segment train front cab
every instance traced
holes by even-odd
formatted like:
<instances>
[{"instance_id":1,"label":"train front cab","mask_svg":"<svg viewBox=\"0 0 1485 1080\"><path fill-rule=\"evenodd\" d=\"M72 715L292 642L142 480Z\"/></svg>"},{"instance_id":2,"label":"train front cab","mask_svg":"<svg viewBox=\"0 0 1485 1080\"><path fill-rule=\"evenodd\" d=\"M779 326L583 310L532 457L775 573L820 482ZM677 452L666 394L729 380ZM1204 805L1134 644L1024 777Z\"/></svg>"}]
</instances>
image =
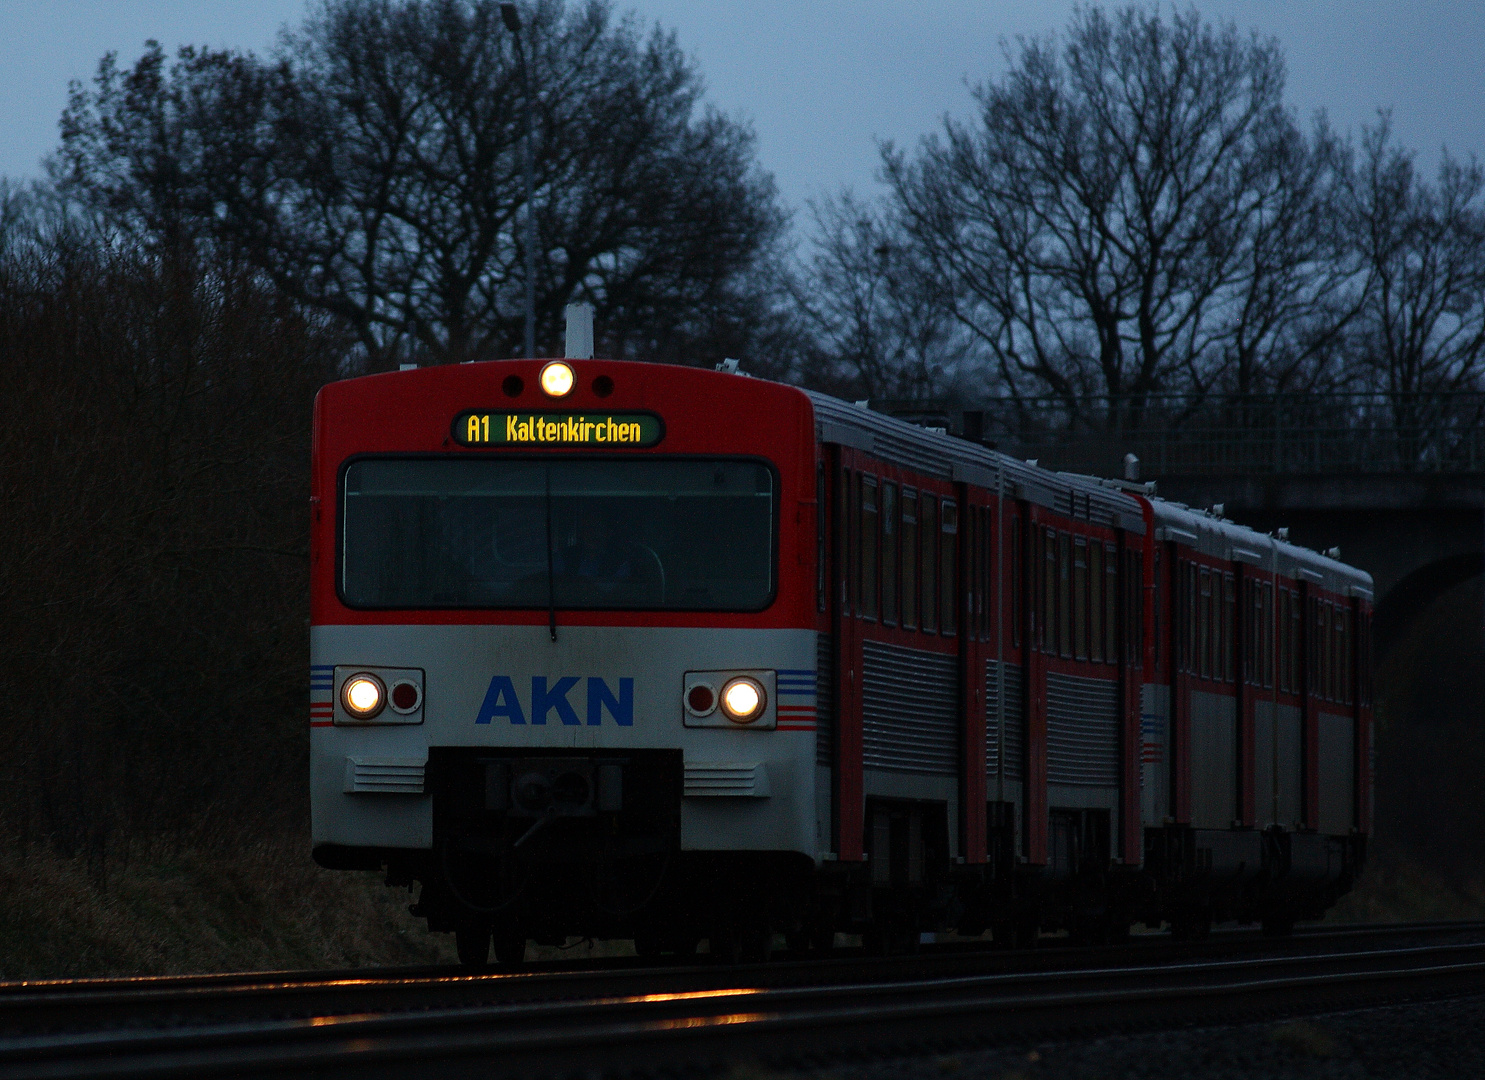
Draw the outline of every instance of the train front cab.
<instances>
[{"instance_id":1,"label":"train front cab","mask_svg":"<svg viewBox=\"0 0 1485 1080\"><path fill-rule=\"evenodd\" d=\"M688 948L701 936L729 948L756 947L784 913L802 911L821 849L815 799L814 445L809 403L800 391L756 379L657 365L572 360L576 384L559 402L542 397L538 362L506 361L396 372L331 384L316 401L312 577L311 796L315 859L327 867L385 869L393 884L422 884L415 910L434 928L458 933L462 956L478 961L493 933L498 955L516 956L529 938L559 944L572 935L633 938L645 949ZM373 715L350 715L356 674L377 679L392 700ZM743 721L727 716L727 688L740 679L761 697L757 713ZM571 445L598 423L638 434L628 445Z\"/></svg>"},{"instance_id":2,"label":"train front cab","mask_svg":"<svg viewBox=\"0 0 1485 1080\"><path fill-rule=\"evenodd\" d=\"M1144 689L1143 810L1147 872L1158 886L1148 920L1168 919L1179 935L1200 935L1216 920L1259 921L1269 932L1286 933L1296 919L1318 917L1352 886L1364 860L1371 807L1369 646L1370 578L1317 554L1203 514L1155 500L1151 609L1154 616Z\"/></svg>"}]
</instances>

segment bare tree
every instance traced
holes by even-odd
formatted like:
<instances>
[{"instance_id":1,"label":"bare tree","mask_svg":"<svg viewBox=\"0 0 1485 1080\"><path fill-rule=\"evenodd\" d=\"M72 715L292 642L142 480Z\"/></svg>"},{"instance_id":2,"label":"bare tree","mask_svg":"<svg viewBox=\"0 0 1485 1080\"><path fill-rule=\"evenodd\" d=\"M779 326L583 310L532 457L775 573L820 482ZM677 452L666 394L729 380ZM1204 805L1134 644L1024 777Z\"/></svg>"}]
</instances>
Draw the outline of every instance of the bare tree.
<instances>
[{"instance_id":1,"label":"bare tree","mask_svg":"<svg viewBox=\"0 0 1485 1080\"><path fill-rule=\"evenodd\" d=\"M952 387L962 349L962 333L939 283L920 264L897 223L875 207L847 192L811 205L814 228L812 251L795 284L795 298L810 334L808 377L821 386L852 397L918 400L943 394Z\"/></svg>"},{"instance_id":2,"label":"bare tree","mask_svg":"<svg viewBox=\"0 0 1485 1080\"><path fill-rule=\"evenodd\" d=\"M903 221L923 260L953 289L957 315L977 339L990 364L990 390L1011 395L1049 392L1071 403L1090 393L1142 395L1165 389L1202 392L1224 383L1246 390L1309 378L1355 309L1354 272L1329 209L1336 169L1334 141L1322 123L1306 137L1283 105L1284 68L1277 43L1207 24L1193 9L1164 19L1158 9L1133 7L1108 15L1098 8L1079 9L1062 40L1023 41L1004 78L974 91L980 114L973 126L947 121L942 136L926 139L914 158L888 145L883 156Z\"/></svg>"},{"instance_id":3,"label":"bare tree","mask_svg":"<svg viewBox=\"0 0 1485 1080\"><path fill-rule=\"evenodd\" d=\"M374 365L412 356L437 362L508 356L519 346L524 318L525 196L519 150L527 109L534 110L538 342L558 342L564 304L580 297L596 304L601 345L614 355L680 360L693 350L745 347L769 321L767 283L784 225L771 180L755 167L751 131L703 105L700 79L670 33L643 31L633 16L617 21L598 0L573 8L548 0L524 7L522 40L532 91L528 102L519 77L522 60L493 0L325 0L268 62L238 53L183 49L171 65L153 43L129 73L105 57L91 91L76 85L64 121L59 171L72 190L166 245L211 239L255 266L288 295L336 315L353 329Z\"/></svg>"},{"instance_id":4,"label":"bare tree","mask_svg":"<svg viewBox=\"0 0 1485 1080\"><path fill-rule=\"evenodd\" d=\"M1418 174L1412 153L1392 144L1390 117L1384 113L1378 124L1363 131L1358 162L1349 182L1348 225L1368 278L1367 298L1354 345L1373 385L1394 395L1479 388L1485 365L1485 174L1474 159L1462 163L1444 152L1433 185Z\"/></svg>"}]
</instances>

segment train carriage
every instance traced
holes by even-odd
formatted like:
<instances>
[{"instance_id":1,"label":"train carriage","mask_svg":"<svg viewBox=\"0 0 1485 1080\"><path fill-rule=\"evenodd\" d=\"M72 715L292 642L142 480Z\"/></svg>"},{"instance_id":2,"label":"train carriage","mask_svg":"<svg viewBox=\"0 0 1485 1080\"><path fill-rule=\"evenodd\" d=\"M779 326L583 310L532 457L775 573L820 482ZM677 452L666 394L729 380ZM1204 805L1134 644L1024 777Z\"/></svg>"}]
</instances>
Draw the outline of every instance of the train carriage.
<instances>
[{"instance_id":1,"label":"train carriage","mask_svg":"<svg viewBox=\"0 0 1485 1080\"><path fill-rule=\"evenodd\" d=\"M455 931L465 961L518 960L528 939L632 937L642 952L691 951L705 937L716 954L765 956L776 932L800 949L855 932L879 948L912 948L922 931L954 929L1014 942L1057 927L1092 936L1118 935L1136 920L1198 934L1214 918L1261 919L1276 930L1323 910L1352 882L1364 855L1370 793L1366 644L1371 580L1337 561L1160 499L1140 485L1053 473L978 445L819 395L733 373L577 358L477 363L385 373L328 385L316 399L312 502L311 769L314 858L326 867L385 869L391 883L421 885L416 908L434 929Z\"/></svg>"}]
</instances>

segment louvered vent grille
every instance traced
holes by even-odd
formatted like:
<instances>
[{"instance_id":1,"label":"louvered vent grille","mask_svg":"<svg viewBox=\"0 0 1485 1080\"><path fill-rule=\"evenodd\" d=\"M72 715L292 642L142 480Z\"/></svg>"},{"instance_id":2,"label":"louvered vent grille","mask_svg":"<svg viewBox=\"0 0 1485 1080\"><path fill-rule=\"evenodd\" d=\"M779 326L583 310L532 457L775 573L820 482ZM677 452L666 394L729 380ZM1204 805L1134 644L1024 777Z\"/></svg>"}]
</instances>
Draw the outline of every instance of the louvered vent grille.
<instances>
[{"instance_id":1,"label":"louvered vent grille","mask_svg":"<svg viewBox=\"0 0 1485 1080\"><path fill-rule=\"evenodd\" d=\"M817 633L816 725L817 764L829 766L833 764L835 741L836 719L834 708L833 672L834 668L833 639L830 634Z\"/></svg>"},{"instance_id":2,"label":"louvered vent grille","mask_svg":"<svg viewBox=\"0 0 1485 1080\"><path fill-rule=\"evenodd\" d=\"M423 794L425 763L420 759L370 757L358 758L348 757L346 761L344 791L348 793Z\"/></svg>"},{"instance_id":3,"label":"louvered vent grille","mask_svg":"<svg viewBox=\"0 0 1485 1080\"><path fill-rule=\"evenodd\" d=\"M953 776L957 770L958 749L957 728L956 657L866 640L863 644L863 678L862 685L864 765L885 770Z\"/></svg>"},{"instance_id":4,"label":"louvered vent grille","mask_svg":"<svg viewBox=\"0 0 1485 1080\"><path fill-rule=\"evenodd\" d=\"M770 794L768 777L765 764L756 762L685 762L683 795L695 797L766 797Z\"/></svg>"},{"instance_id":5,"label":"louvered vent grille","mask_svg":"<svg viewBox=\"0 0 1485 1080\"><path fill-rule=\"evenodd\" d=\"M1006 696L1005 716L1006 726L1004 739L1006 758L1006 778L1019 780L1023 775L1024 749L1024 719L1021 666L1009 663L1004 665L1004 681ZM987 777L995 777L999 766L999 721L997 671L1001 664L990 659L986 664L985 699L986 703Z\"/></svg>"},{"instance_id":6,"label":"louvered vent grille","mask_svg":"<svg viewBox=\"0 0 1485 1080\"><path fill-rule=\"evenodd\" d=\"M1047 709L1048 731L1047 754L1048 782L1054 784L1093 786L1112 786L1118 784L1118 682L1048 673L1047 678Z\"/></svg>"}]
</instances>

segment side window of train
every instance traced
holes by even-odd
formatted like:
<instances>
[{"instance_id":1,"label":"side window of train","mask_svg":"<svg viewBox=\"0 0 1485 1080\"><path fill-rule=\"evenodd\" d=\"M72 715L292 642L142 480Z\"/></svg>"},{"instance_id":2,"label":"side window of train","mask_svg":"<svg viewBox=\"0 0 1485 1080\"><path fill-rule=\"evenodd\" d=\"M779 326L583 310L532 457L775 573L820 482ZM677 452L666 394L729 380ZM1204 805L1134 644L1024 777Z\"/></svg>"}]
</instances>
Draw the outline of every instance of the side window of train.
<instances>
[{"instance_id":1,"label":"side window of train","mask_svg":"<svg viewBox=\"0 0 1485 1080\"><path fill-rule=\"evenodd\" d=\"M1316 639L1319 652L1319 669L1320 677L1316 695L1323 698L1329 698L1331 661L1330 650L1330 605L1323 601L1317 601L1317 612Z\"/></svg>"},{"instance_id":2,"label":"side window of train","mask_svg":"<svg viewBox=\"0 0 1485 1080\"><path fill-rule=\"evenodd\" d=\"M854 493L854 473L843 468L837 476L834 529L836 549L836 563L835 576L839 583L841 615L850 615L854 606L855 576L852 571L855 548L856 516L853 503Z\"/></svg>"},{"instance_id":3,"label":"side window of train","mask_svg":"<svg viewBox=\"0 0 1485 1080\"><path fill-rule=\"evenodd\" d=\"M898 521L897 485L884 481L881 487L881 501L882 623L896 626L898 616L899 574L897 555Z\"/></svg>"},{"instance_id":4,"label":"side window of train","mask_svg":"<svg viewBox=\"0 0 1485 1080\"><path fill-rule=\"evenodd\" d=\"M1258 582L1250 579L1245 582L1245 605L1246 609L1244 658L1245 680L1252 685L1257 685L1261 682L1258 652L1259 630L1261 619L1261 595L1258 588Z\"/></svg>"},{"instance_id":5,"label":"side window of train","mask_svg":"<svg viewBox=\"0 0 1485 1080\"><path fill-rule=\"evenodd\" d=\"M940 539L941 555L940 562L941 592L940 621L944 635L956 634L956 618L959 606L958 600L963 591L960 587L957 562L958 526L958 509L953 501L943 500L941 507L941 522Z\"/></svg>"},{"instance_id":6,"label":"side window of train","mask_svg":"<svg viewBox=\"0 0 1485 1080\"><path fill-rule=\"evenodd\" d=\"M1117 662L1117 623L1118 601L1118 554L1115 546L1105 544L1104 549L1105 573L1104 606L1104 653L1106 662L1113 664ZM1132 603L1137 605L1139 600L1138 590L1131 592ZM1138 566L1137 561L1131 565Z\"/></svg>"},{"instance_id":7,"label":"side window of train","mask_svg":"<svg viewBox=\"0 0 1485 1080\"><path fill-rule=\"evenodd\" d=\"M1222 630L1222 653L1221 666L1224 680L1229 683L1234 682L1236 677L1234 651L1234 641L1236 630L1236 588L1234 575L1230 573L1223 573L1223 601L1221 622Z\"/></svg>"},{"instance_id":8,"label":"side window of train","mask_svg":"<svg viewBox=\"0 0 1485 1080\"><path fill-rule=\"evenodd\" d=\"M1278 590L1277 599L1278 604L1277 619L1278 641L1278 688L1281 692L1290 693L1289 668L1288 659L1290 647L1289 626L1289 614L1291 595L1289 590L1281 585Z\"/></svg>"},{"instance_id":9,"label":"side window of train","mask_svg":"<svg viewBox=\"0 0 1485 1080\"><path fill-rule=\"evenodd\" d=\"M1344 607L1339 607L1336 612L1339 665L1339 682L1337 698L1346 704L1351 704L1353 697L1351 685L1351 640L1349 611Z\"/></svg>"},{"instance_id":10,"label":"side window of train","mask_svg":"<svg viewBox=\"0 0 1485 1080\"><path fill-rule=\"evenodd\" d=\"M1192 611L1193 603L1187 572L1189 565L1185 560L1177 560L1176 565L1174 607L1174 618L1177 635L1177 651L1176 670L1184 672L1189 671L1191 666L1194 615Z\"/></svg>"},{"instance_id":11,"label":"side window of train","mask_svg":"<svg viewBox=\"0 0 1485 1080\"><path fill-rule=\"evenodd\" d=\"M1072 656L1071 612L1071 534L1063 532L1057 534L1057 571L1056 578L1057 592L1058 654L1066 659Z\"/></svg>"},{"instance_id":12,"label":"side window of train","mask_svg":"<svg viewBox=\"0 0 1485 1080\"><path fill-rule=\"evenodd\" d=\"M1211 678L1212 670L1211 660L1212 640L1212 590L1211 571L1202 566L1199 570L1199 591L1197 625L1198 633L1197 669L1203 678Z\"/></svg>"},{"instance_id":13,"label":"side window of train","mask_svg":"<svg viewBox=\"0 0 1485 1080\"><path fill-rule=\"evenodd\" d=\"M1304 692L1300 680L1300 648L1303 637L1303 613L1298 592L1290 589L1289 620L1288 684L1291 693L1298 694Z\"/></svg>"},{"instance_id":14,"label":"side window of train","mask_svg":"<svg viewBox=\"0 0 1485 1080\"><path fill-rule=\"evenodd\" d=\"M925 491L920 495L921 575L921 629L926 632L937 632L937 578L936 571L938 522L937 499Z\"/></svg>"},{"instance_id":15,"label":"side window of train","mask_svg":"<svg viewBox=\"0 0 1485 1080\"><path fill-rule=\"evenodd\" d=\"M1305 601L1304 625L1309 628L1305 636L1305 693L1313 695L1318 692L1318 684L1319 650L1315 632L1319 625L1318 604L1314 597L1307 597Z\"/></svg>"},{"instance_id":16,"label":"side window of train","mask_svg":"<svg viewBox=\"0 0 1485 1080\"><path fill-rule=\"evenodd\" d=\"M877 614L878 562L878 542L879 528L877 498L877 483L874 477L862 475L860 490L860 550L859 563L860 571L858 612L863 618L874 620Z\"/></svg>"},{"instance_id":17,"label":"side window of train","mask_svg":"<svg viewBox=\"0 0 1485 1080\"><path fill-rule=\"evenodd\" d=\"M1104 610L1103 593L1104 580L1103 563L1103 544L1095 540L1090 542L1088 551L1089 571L1089 659L1094 662L1104 661L1103 634L1103 614Z\"/></svg>"},{"instance_id":18,"label":"side window of train","mask_svg":"<svg viewBox=\"0 0 1485 1080\"><path fill-rule=\"evenodd\" d=\"M904 629L913 629L917 623L917 581L919 564L918 545L918 497L916 491L904 487L901 497L901 533L900 538L902 574L901 624Z\"/></svg>"},{"instance_id":19,"label":"side window of train","mask_svg":"<svg viewBox=\"0 0 1485 1080\"><path fill-rule=\"evenodd\" d=\"M1039 643L1047 654L1054 654L1058 651L1057 632L1057 552L1056 531L1050 528L1038 529L1041 539L1040 573L1042 582L1040 607L1041 627L1039 631Z\"/></svg>"},{"instance_id":20,"label":"side window of train","mask_svg":"<svg viewBox=\"0 0 1485 1080\"><path fill-rule=\"evenodd\" d=\"M1267 689L1273 687L1274 669L1273 630L1274 625L1273 584L1265 581L1262 585L1262 614L1260 652L1263 674L1263 686Z\"/></svg>"},{"instance_id":21,"label":"side window of train","mask_svg":"<svg viewBox=\"0 0 1485 1080\"><path fill-rule=\"evenodd\" d=\"M974 633L982 640L988 639L990 631L989 583L995 572L995 549L992 544L992 534L993 519L990 515L989 507L975 507L974 512L974 549L976 556L974 563Z\"/></svg>"},{"instance_id":22,"label":"side window of train","mask_svg":"<svg viewBox=\"0 0 1485 1080\"><path fill-rule=\"evenodd\" d=\"M1012 622L1011 634L1013 647L1018 648L1022 646L1023 620L1025 609L1024 544L1020 515L1012 514L1009 518L1009 530L1011 554L1010 565L1011 618Z\"/></svg>"},{"instance_id":23,"label":"side window of train","mask_svg":"<svg viewBox=\"0 0 1485 1080\"><path fill-rule=\"evenodd\" d=\"M1087 540L1076 536L1073 543L1073 564L1072 591L1074 655L1077 660L1087 660L1089 656L1088 634L1089 612L1088 594L1089 584L1089 553Z\"/></svg>"},{"instance_id":24,"label":"side window of train","mask_svg":"<svg viewBox=\"0 0 1485 1080\"><path fill-rule=\"evenodd\" d=\"M822 457L817 463L816 489L817 567L816 587L817 593L817 610L822 613L826 610L828 591L827 579L826 516L827 508L825 478L825 463Z\"/></svg>"}]
</instances>

